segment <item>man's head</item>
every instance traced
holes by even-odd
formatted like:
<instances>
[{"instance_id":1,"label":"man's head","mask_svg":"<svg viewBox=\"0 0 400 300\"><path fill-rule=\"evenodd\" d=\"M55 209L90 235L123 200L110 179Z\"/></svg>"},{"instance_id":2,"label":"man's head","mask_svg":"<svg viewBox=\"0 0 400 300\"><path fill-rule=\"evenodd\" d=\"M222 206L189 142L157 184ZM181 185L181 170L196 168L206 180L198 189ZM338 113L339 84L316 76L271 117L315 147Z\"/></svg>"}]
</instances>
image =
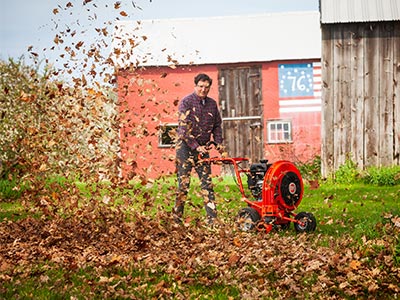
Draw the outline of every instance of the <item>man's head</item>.
<instances>
[{"instance_id":1,"label":"man's head","mask_svg":"<svg viewBox=\"0 0 400 300\"><path fill-rule=\"evenodd\" d=\"M208 94L209 91L212 84L212 80L208 75L204 74L199 74L194 78L195 88L195 93L201 98L205 98Z\"/></svg>"}]
</instances>

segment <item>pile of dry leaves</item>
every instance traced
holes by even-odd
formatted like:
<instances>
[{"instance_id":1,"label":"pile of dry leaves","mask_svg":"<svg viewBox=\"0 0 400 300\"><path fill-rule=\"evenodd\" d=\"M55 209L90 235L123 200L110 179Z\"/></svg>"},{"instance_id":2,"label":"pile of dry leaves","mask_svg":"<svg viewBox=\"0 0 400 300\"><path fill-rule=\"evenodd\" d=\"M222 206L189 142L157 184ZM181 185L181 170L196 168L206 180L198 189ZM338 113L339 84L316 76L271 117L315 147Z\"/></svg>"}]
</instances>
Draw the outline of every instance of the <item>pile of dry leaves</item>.
<instances>
[{"instance_id":1,"label":"pile of dry leaves","mask_svg":"<svg viewBox=\"0 0 400 300\"><path fill-rule=\"evenodd\" d=\"M347 237L333 238L315 234L269 233L242 233L235 230L232 224L220 224L218 228L207 228L202 223L179 225L175 224L167 213L161 212L153 218L140 214L131 217L133 221L127 221L124 212L102 205L98 206L88 205L69 217L58 217L27 218L17 221L3 221L0 225L0 282L11 282L14 276L32 276L32 267L39 264L47 264L51 267L74 271L91 267L101 270L113 268L144 270L138 278L99 276L97 284L105 284L124 281L129 286L136 282L144 283L135 286L135 292L140 295L140 289L147 289L152 277L151 272L160 272L172 278L174 289L169 282L162 281L154 286L160 298L166 297L187 298L190 286L196 284L209 285L218 284L237 287L242 299L258 299L264 297L283 298L303 298L338 299L350 297L373 298L397 298L400 292L398 283L400 278L399 251L399 217L389 216L381 231L386 233L379 239L365 240L362 246ZM108 291L110 297L122 296L135 298L125 289L114 288Z\"/></svg>"}]
</instances>

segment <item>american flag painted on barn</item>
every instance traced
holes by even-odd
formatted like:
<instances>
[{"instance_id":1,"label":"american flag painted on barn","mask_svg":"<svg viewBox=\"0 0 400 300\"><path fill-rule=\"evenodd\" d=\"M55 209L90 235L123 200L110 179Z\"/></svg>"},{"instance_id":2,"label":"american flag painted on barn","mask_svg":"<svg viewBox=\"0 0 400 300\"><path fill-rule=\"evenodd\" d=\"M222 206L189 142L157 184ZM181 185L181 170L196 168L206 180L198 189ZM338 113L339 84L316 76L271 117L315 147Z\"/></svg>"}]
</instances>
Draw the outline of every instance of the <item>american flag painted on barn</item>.
<instances>
[{"instance_id":1,"label":"american flag painted on barn","mask_svg":"<svg viewBox=\"0 0 400 300\"><path fill-rule=\"evenodd\" d=\"M313 62L315 63L293 64L279 64L278 68L279 86L279 109L280 113L314 112L321 112L321 63Z\"/></svg>"}]
</instances>

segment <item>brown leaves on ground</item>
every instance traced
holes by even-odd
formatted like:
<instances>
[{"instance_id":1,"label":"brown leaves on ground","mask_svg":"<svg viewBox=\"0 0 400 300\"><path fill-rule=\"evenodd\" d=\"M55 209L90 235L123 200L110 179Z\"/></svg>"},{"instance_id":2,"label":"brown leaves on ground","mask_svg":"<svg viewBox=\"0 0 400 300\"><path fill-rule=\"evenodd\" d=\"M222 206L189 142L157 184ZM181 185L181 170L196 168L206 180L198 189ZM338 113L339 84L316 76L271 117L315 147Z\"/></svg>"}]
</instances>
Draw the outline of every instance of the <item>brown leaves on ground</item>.
<instances>
[{"instance_id":1,"label":"brown leaves on ground","mask_svg":"<svg viewBox=\"0 0 400 300\"><path fill-rule=\"evenodd\" d=\"M375 240L365 240L361 247L347 237L331 238L320 235L299 235L272 233L258 233L252 234L237 232L231 224L222 224L216 229L205 228L199 220L195 225L176 225L167 213L159 212L154 218L139 214L132 216L133 222L125 222L125 212L103 205L91 205L79 209L71 217L29 218L13 222L5 221L0 224L0 281L10 281L15 276L25 272L28 277L31 267L38 264L46 264L74 271L82 268L93 267L100 269L115 267L143 270L158 270L174 279L181 291L189 291L190 286L199 283L206 286L215 284L232 285L238 288L243 299L258 299L264 297L301 299L305 296L323 299L339 299L349 297L395 297L400 291L398 286L400 271L397 251L399 228L390 222L385 225L386 234ZM170 296L171 292L164 280L155 285L164 297ZM98 284L106 284L110 279L101 275ZM152 280L150 275L143 275L142 282Z\"/></svg>"},{"instance_id":2,"label":"brown leaves on ground","mask_svg":"<svg viewBox=\"0 0 400 300\"><path fill-rule=\"evenodd\" d=\"M136 124L131 118L131 107L123 100L113 100L95 79L99 76L107 83L116 75L106 68L113 63L110 56L129 58L130 53L122 54L121 48L109 49L107 39L112 31L107 22L97 22L95 1L85 0L86 17L90 24L84 30L71 11L75 5L78 13L82 13L82 7L70 2L53 10L53 14L59 19L71 15L71 20L65 24L55 20L54 46L48 49L64 49L56 62L58 66L52 73L56 78L64 71L73 76L74 88L68 87L61 81L35 75L34 70L13 64L3 66L11 76L4 76L2 90L6 100L1 108L3 138L0 137L0 147L10 153L4 160L12 173L22 169L21 175L30 185L22 202L34 202L42 218L27 218L16 221L6 220L0 223L0 293L5 282L16 284L13 278L27 278L36 276L33 269L38 265L45 265L49 268L62 268L71 272L92 267L97 270L112 268L147 270L138 278L124 278L130 287L134 281L143 282L152 281L151 270L158 270L174 279L176 287L186 296L195 284L209 286L215 284L238 287L241 299L280 298L309 298L336 299L348 297L361 298L393 298L399 295L400 263L399 216L387 216L380 239L364 240L361 246L348 237L332 238L322 235L299 235L271 233L245 234L235 231L233 224L223 224L217 229L208 229L200 221L178 227L164 211L152 217L139 213L132 215L131 210L113 207L108 198L83 204L73 195L52 185L48 186L41 181L45 174L80 174L82 179L89 177L108 178L113 185L120 162L118 147L121 127L128 128L122 137L122 142L130 135L142 138L150 134L145 122ZM147 82L138 77L131 85L120 87L123 97L135 91L139 98L158 88L155 82ZM171 289L164 279L155 284L159 297L171 298ZM112 9L117 11L118 19L135 13L116 1ZM147 40L146 36L134 39L130 35L126 41L127 49L134 51L137 43ZM99 272L98 285L111 284L112 279ZM95 41L84 40L84 34L88 31L95 31L98 37ZM160 99L145 96L141 108L150 102L160 104ZM133 145L131 151L141 153L145 151L140 145ZM178 62L169 54L170 67L175 69ZM50 281L47 274L37 276L39 282ZM150 120L156 124L165 112L161 112ZM36 49L30 46L28 50L34 57L38 56ZM149 205L155 201L149 198L143 208L149 210ZM94 87L87 87L87 81L92 78ZM179 102L176 98L171 105L173 109ZM107 298L117 298L118 294L109 294ZM141 9L132 2L133 9ZM137 166L133 158L130 165ZM146 288L138 284L137 289Z\"/></svg>"}]
</instances>

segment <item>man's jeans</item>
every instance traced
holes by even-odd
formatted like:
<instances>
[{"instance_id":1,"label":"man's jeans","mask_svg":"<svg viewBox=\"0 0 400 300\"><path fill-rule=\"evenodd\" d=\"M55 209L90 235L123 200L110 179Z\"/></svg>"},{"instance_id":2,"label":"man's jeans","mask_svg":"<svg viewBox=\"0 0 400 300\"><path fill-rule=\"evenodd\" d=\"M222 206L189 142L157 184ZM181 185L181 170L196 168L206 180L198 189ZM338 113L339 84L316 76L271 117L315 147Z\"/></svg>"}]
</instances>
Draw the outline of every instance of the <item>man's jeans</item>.
<instances>
[{"instance_id":1,"label":"man's jeans","mask_svg":"<svg viewBox=\"0 0 400 300\"><path fill-rule=\"evenodd\" d=\"M178 187L174 210L174 216L177 222L181 222L184 210L184 206L186 201L190 185L190 178L192 169L194 168L198 175L201 182L201 188L204 199L204 204L208 219L211 223L217 215L215 203L215 198L211 178L211 165L208 163L198 163L199 157L198 159L199 152L190 148L184 141L178 141L176 148L176 161L177 165ZM204 157L208 157L207 153Z\"/></svg>"}]
</instances>

